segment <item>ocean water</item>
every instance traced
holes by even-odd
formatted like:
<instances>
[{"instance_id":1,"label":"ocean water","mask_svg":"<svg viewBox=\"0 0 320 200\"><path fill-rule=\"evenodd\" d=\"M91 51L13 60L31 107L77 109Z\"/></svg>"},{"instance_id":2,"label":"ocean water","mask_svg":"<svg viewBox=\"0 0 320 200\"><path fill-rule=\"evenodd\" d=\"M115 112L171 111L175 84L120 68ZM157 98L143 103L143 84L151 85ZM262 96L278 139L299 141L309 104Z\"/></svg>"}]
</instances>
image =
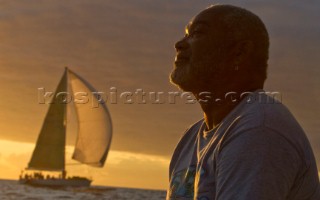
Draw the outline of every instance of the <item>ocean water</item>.
<instances>
[{"instance_id":1,"label":"ocean water","mask_svg":"<svg viewBox=\"0 0 320 200\"><path fill-rule=\"evenodd\" d=\"M119 188L113 187L95 186L91 186L90 188L71 188L57 189L36 187L20 184L16 181L12 180L0 180L0 199L3 200L62 200L66 199L71 200L132 200L161 200L165 199L166 192L164 191L151 190L137 189Z\"/></svg>"}]
</instances>

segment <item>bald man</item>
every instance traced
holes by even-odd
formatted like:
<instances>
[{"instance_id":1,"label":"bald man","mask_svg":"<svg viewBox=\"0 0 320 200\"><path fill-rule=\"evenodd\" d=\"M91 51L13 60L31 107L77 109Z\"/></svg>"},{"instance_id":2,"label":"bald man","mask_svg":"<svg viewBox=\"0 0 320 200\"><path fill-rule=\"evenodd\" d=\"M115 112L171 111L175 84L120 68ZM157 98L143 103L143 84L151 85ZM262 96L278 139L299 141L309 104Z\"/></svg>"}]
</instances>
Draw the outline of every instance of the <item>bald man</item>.
<instances>
[{"instance_id":1,"label":"bald man","mask_svg":"<svg viewBox=\"0 0 320 200\"><path fill-rule=\"evenodd\" d=\"M193 125L186 131L175 149L170 165L170 183L167 193L167 200L175 199L214 200L320 200L318 171L312 149L304 132L287 108L278 101L267 95L263 88L266 77L269 43L268 33L262 21L254 14L244 9L228 5L214 5L201 12L191 20L187 26L185 36L175 44L176 52L175 66L170 76L171 82L184 91L192 92L199 102L204 113L204 118Z\"/></svg>"}]
</instances>

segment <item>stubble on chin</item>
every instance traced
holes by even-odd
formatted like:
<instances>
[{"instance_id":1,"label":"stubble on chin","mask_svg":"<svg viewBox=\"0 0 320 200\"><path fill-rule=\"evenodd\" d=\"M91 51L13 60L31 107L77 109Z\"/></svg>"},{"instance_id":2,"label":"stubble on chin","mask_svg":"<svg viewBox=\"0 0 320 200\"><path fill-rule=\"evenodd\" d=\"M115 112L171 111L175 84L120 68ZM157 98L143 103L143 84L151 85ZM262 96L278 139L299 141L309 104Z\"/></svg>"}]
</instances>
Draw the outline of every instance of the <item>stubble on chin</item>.
<instances>
[{"instance_id":1,"label":"stubble on chin","mask_svg":"<svg viewBox=\"0 0 320 200\"><path fill-rule=\"evenodd\" d=\"M185 67L179 66L181 67L175 67L172 71L169 78L170 78L170 83L176 86L180 89L184 91L188 91L189 86L191 83L189 82L193 82L190 79L190 74L189 70L187 66Z\"/></svg>"},{"instance_id":2,"label":"stubble on chin","mask_svg":"<svg viewBox=\"0 0 320 200\"><path fill-rule=\"evenodd\" d=\"M175 67L172 71L170 75L170 83L176 86L180 89L187 92L193 91L197 91L208 90L208 88L214 87L214 85L219 85L219 80L223 79L221 75L222 66L216 63L202 61L197 63L192 66L183 66Z\"/></svg>"}]
</instances>

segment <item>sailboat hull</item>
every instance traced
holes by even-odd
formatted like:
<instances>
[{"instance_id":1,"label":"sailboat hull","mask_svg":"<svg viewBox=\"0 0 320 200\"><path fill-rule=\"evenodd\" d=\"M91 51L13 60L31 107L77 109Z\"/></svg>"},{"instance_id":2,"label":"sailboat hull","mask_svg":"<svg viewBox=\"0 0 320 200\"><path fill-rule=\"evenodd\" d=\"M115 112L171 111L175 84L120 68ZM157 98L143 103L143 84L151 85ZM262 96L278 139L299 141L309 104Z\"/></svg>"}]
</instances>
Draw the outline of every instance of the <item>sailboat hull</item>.
<instances>
[{"instance_id":1,"label":"sailboat hull","mask_svg":"<svg viewBox=\"0 0 320 200\"><path fill-rule=\"evenodd\" d=\"M51 187L89 187L91 183L91 181L90 179L82 178L72 178L70 179L20 179L19 181L20 183L34 186Z\"/></svg>"}]
</instances>

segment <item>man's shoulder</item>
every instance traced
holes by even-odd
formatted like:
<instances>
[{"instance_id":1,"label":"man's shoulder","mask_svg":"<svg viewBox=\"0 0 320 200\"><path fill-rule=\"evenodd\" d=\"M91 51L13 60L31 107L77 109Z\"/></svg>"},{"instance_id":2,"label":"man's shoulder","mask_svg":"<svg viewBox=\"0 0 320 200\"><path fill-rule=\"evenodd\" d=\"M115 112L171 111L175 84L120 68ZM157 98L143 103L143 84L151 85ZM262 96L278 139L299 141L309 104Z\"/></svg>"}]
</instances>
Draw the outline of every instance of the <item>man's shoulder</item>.
<instances>
[{"instance_id":1,"label":"man's shoulder","mask_svg":"<svg viewBox=\"0 0 320 200\"><path fill-rule=\"evenodd\" d=\"M186 140L191 140L195 139L199 130L203 124L204 123L204 119L201 119L199 120L187 128L186 130L180 139L179 143L185 143L188 141Z\"/></svg>"},{"instance_id":2,"label":"man's shoulder","mask_svg":"<svg viewBox=\"0 0 320 200\"><path fill-rule=\"evenodd\" d=\"M277 132L281 132L291 130L295 132L303 132L299 124L295 118L286 106L282 104L281 100L277 100L274 96L267 95L269 93L262 91L255 93L253 98L249 101L243 103L242 107L236 114L237 119L239 124L245 129L250 129L258 127L262 127L269 128Z\"/></svg>"},{"instance_id":3,"label":"man's shoulder","mask_svg":"<svg viewBox=\"0 0 320 200\"><path fill-rule=\"evenodd\" d=\"M256 93L254 100L248 103L244 102L229 118L226 122L223 131L225 142L229 142L244 134L250 133L254 133L261 136L267 140L271 138L281 137L286 142L294 147L299 154L307 157L311 157L311 147L304 131L287 107L280 102L272 97L267 95L267 93L259 92L261 93Z\"/></svg>"},{"instance_id":4,"label":"man's shoulder","mask_svg":"<svg viewBox=\"0 0 320 200\"><path fill-rule=\"evenodd\" d=\"M198 132L202 125L203 125L204 121L203 117L202 119L199 120L190 126L189 127L186 131L187 132Z\"/></svg>"},{"instance_id":5,"label":"man's shoulder","mask_svg":"<svg viewBox=\"0 0 320 200\"><path fill-rule=\"evenodd\" d=\"M175 166L179 159L180 161L181 154L183 155L182 158L183 156L182 160L188 159L192 159L192 155L195 148L195 143L197 136L197 134L199 130L204 122L204 119L201 119L189 127L182 136L179 141L173 153L169 168L170 176L171 176L172 171L175 167Z\"/></svg>"},{"instance_id":6,"label":"man's shoulder","mask_svg":"<svg viewBox=\"0 0 320 200\"><path fill-rule=\"evenodd\" d=\"M291 113L287 108L287 107L277 100L263 92L256 92L250 97L250 101L244 101L239 104L223 121L220 129L220 133L224 136L221 138L225 141L229 141L234 139L243 134L254 131L257 134L262 134L266 137L271 137L271 134L275 134L281 137L291 144L295 146L300 152L307 147L309 148L309 142L303 130L299 124Z\"/></svg>"}]
</instances>

